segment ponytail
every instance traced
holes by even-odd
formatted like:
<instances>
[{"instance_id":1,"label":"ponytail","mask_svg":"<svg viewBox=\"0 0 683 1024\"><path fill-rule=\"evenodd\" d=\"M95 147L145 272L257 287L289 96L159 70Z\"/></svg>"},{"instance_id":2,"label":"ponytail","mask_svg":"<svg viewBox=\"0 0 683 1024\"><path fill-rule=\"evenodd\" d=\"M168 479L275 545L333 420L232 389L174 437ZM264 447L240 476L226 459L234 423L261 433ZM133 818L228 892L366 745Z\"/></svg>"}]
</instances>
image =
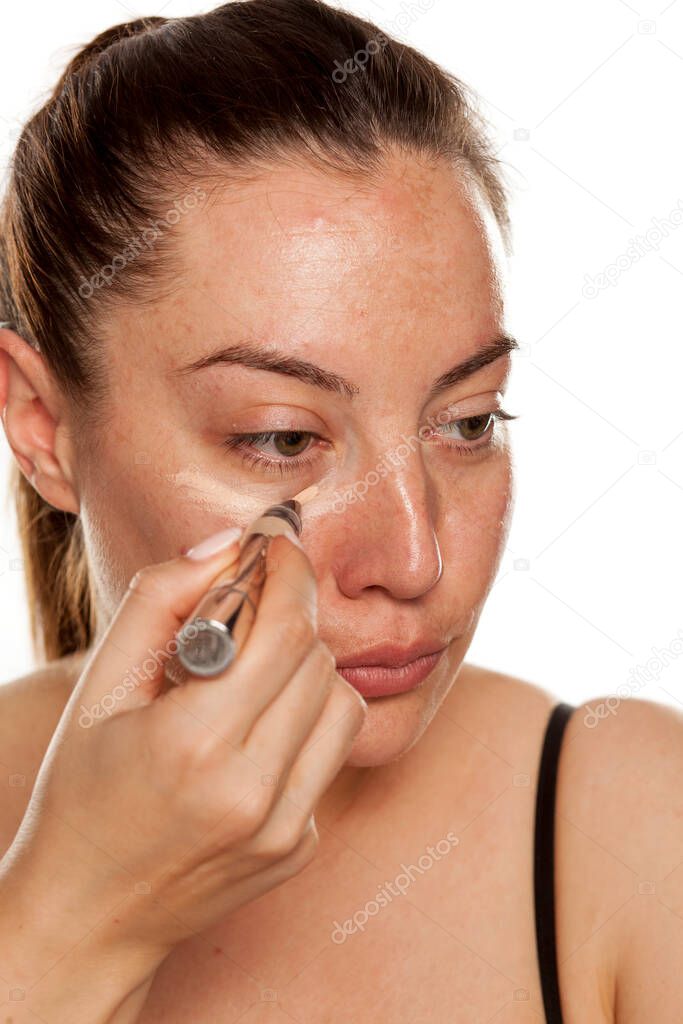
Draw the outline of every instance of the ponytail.
<instances>
[{"instance_id":1,"label":"ponytail","mask_svg":"<svg viewBox=\"0 0 683 1024\"><path fill-rule=\"evenodd\" d=\"M80 516L54 508L36 491L15 462L12 466L10 485L14 494L17 523L21 544L29 611L30 632L34 658L38 661L51 661L88 648L96 633L95 608Z\"/></svg>"}]
</instances>

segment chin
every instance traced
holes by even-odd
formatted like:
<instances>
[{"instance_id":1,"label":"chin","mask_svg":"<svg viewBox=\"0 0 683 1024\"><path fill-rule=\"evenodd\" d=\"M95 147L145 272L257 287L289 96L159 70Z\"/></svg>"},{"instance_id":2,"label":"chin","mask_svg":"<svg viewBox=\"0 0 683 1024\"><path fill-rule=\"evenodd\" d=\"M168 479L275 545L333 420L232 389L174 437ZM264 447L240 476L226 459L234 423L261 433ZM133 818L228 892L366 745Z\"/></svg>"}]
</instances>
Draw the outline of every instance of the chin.
<instances>
[{"instance_id":1,"label":"chin","mask_svg":"<svg viewBox=\"0 0 683 1024\"><path fill-rule=\"evenodd\" d=\"M433 687L419 688L399 694L385 697L367 699L368 710L364 721L344 764L355 767L371 767L383 765L398 759L410 749L420 738L429 724L435 712Z\"/></svg>"}]
</instances>

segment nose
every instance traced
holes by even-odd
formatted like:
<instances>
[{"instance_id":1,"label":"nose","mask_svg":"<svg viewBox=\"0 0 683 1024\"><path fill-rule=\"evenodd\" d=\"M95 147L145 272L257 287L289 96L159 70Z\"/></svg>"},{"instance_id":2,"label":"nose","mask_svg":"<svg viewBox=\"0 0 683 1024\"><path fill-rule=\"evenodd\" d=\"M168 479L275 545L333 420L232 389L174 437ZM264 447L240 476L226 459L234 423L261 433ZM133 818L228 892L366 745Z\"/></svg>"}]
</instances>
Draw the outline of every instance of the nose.
<instances>
[{"instance_id":1,"label":"nose","mask_svg":"<svg viewBox=\"0 0 683 1024\"><path fill-rule=\"evenodd\" d=\"M344 490L343 505L334 543L334 567L338 587L348 598L356 598L365 588L380 587L397 599L417 598L429 591L440 578L443 568L441 554L434 527L437 497L426 474L421 453L413 450L399 468L391 467L385 475L375 482L372 472Z\"/></svg>"}]
</instances>

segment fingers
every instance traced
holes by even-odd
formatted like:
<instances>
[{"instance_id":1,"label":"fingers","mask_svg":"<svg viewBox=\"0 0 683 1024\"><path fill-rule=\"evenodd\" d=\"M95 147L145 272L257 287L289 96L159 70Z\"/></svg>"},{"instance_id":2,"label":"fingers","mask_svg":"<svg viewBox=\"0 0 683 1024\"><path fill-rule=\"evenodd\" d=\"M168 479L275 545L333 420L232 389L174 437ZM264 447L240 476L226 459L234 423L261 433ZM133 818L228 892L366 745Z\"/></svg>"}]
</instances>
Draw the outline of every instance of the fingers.
<instances>
[{"instance_id":1,"label":"fingers","mask_svg":"<svg viewBox=\"0 0 683 1024\"><path fill-rule=\"evenodd\" d=\"M215 732L235 744L243 741L265 709L289 682L316 642L317 614L317 585L311 564L306 554L285 535L278 535L270 542L267 559L267 571L254 621L246 640L235 661L221 674L210 680L190 679L181 687L162 695L161 699L176 700L197 718L205 722Z\"/></svg>"},{"instance_id":2,"label":"fingers","mask_svg":"<svg viewBox=\"0 0 683 1024\"><path fill-rule=\"evenodd\" d=\"M256 721L251 731L244 741L243 748L251 761L260 766L262 773L278 781L286 776L309 734L320 716L331 693L336 674L334 657L327 646L317 639L309 653L291 679Z\"/></svg>"},{"instance_id":3,"label":"fingers","mask_svg":"<svg viewBox=\"0 0 683 1024\"><path fill-rule=\"evenodd\" d=\"M87 707L107 705L108 714L152 701L163 681L163 664L175 651L174 635L191 613L201 597L218 575L235 563L239 554L238 538L231 545L202 560L194 560L183 556L145 567L134 576L107 630L90 659L80 685L79 702Z\"/></svg>"},{"instance_id":4,"label":"fingers","mask_svg":"<svg viewBox=\"0 0 683 1024\"><path fill-rule=\"evenodd\" d=\"M332 782L345 762L365 719L368 703L337 673L332 690L322 712L299 754L293 763L286 780L258 837L266 846L303 832L320 799Z\"/></svg>"}]
</instances>

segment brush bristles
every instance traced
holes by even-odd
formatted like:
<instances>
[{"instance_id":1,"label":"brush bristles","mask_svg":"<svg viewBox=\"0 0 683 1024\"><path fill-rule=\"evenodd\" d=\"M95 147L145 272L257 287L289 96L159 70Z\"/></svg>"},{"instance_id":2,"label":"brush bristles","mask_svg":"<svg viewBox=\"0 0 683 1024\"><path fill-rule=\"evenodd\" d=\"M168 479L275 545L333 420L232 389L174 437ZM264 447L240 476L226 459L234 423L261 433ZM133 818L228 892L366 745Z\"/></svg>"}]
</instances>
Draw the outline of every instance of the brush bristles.
<instances>
[{"instance_id":1,"label":"brush bristles","mask_svg":"<svg viewBox=\"0 0 683 1024\"><path fill-rule=\"evenodd\" d=\"M314 497L318 492L318 485L314 484L303 490L298 494L294 496L294 500L298 501L302 505Z\"/></svg>"}]
</instances>

